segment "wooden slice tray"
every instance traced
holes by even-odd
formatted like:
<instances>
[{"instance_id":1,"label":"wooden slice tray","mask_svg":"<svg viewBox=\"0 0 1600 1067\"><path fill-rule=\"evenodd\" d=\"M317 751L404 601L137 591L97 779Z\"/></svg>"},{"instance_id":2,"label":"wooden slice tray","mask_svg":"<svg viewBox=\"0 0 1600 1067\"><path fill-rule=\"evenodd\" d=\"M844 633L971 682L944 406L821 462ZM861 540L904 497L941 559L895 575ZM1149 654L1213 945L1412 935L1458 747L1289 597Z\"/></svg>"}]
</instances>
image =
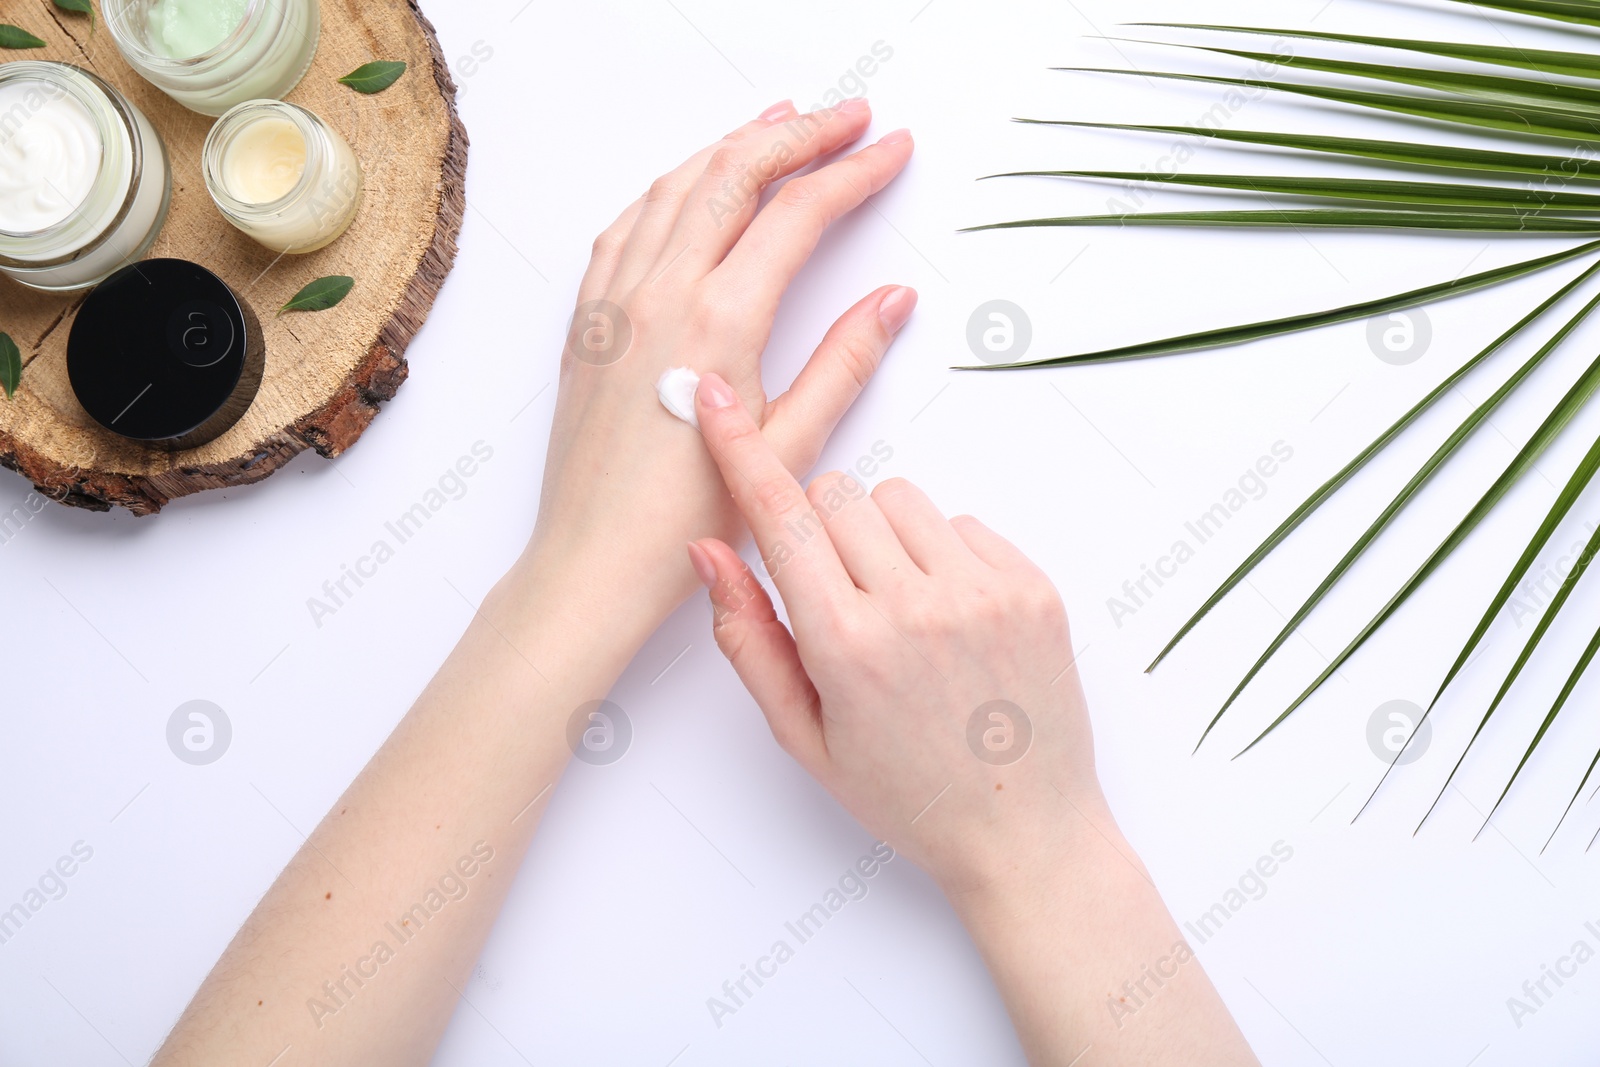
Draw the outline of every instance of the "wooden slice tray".
<instances>
[{"instance_id":1,"label":"wooden slice tray","mask_svg":"<svg viewBox=\"0 0 1600 1067\"><path fill-rule=\"evenodd\" d=\"M0 462L28 478L42 495L64 504L104 511L116 505L145 516L180 495L263 480L309 446L325 457L337 456L355 441L408 375L404 351L421 326L453 262L465 203L464 179L469 141L455 109L455 87L431 25L412 0L322 0L321 40L314 65L287 99L313 110L348 139L365 169L365 193L356 221L341 239L313 254L279 257L226 224L209 199L200 170L201 147L213 119L190 112L141 79L121 58L97 10L92 33L88 17L61 12L48 0L27 0L9 7L3 18L50 42L48 48L0 53L0 59L55 59L88 68L115 85L146 114L165 141L173 169L172 211L149 256L190 258L216 272L258 313L268 350L264 381L248 414L225 435L199 448L175 453L149 448L104 431L80 408L68 384L64 351L71 323L87 292L44 295L0 277L0 330L13 336L25 361L21 385L9 404L0 393ZM274 311L315 277L341 274L356 278L355 290L332 310L274 316ZM337 78L374 59L405 60L410 66L399 82L380 94L365 96L337 83Z\"/></svg>"}]
</instances>

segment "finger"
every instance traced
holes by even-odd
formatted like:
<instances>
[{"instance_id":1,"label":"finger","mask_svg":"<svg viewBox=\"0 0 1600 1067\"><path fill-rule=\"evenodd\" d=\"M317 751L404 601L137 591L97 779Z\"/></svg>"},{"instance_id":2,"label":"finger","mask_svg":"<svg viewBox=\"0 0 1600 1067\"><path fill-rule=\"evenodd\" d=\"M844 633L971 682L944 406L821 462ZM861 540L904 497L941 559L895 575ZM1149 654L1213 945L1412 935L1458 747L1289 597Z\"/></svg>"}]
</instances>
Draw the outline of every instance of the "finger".
<instances>
[{"instance_id":1,"label":"finger","mask_svg":"<svg viewBox=\"0 0 1600 1067\"><path fill-rule=\"evenodd\" d=\"M605 296L616 273L626 243L640 215L644 202L642 196L628 206L611 225L597 237L594 243L590 262L578 290L577 304L583 304Z\"/></svg>"},{"instance_id":2,"label":"finger","mask_svg":"<svg viewBox=\"0 0 1600 1067\"><path fill-rule=\"evenodd\" d=\"M657 272L656 265L688 194L705 170L712 156L721 148L757 131L766 129L775 121L786 120L794 114L793 104L785 101L770 108L755 120L745 124L722 140L699 151L675 169L657 179L644 195L642 209L623 252L613 283L615 291L631 290Z\"/></svg>"},{"instance_id":3,"label":"finger","mask_svg":"<svg viewBox=\"0 0 1600 1067\"><path fill-rule=\"evenodd\" d=\"M855 585L866 592L878 591L922 573L913 562L886 518L863 486L853 475L831 472L815 479L807 489L807 497L823 520L834 547Z\"/></svg>"},{"instance_id":4,"label":"finger","mask_svg":"<svg viewBox=\"0 0 1600 1067\"><path fill-rule=\"evenodd\" d=\"M690 194L662 253L674 257L695 277L701 277L722 262L756 216L763 190L773 183L852 142L866 130L872 118L867 100L854 97L833 108L794 117L726 143L713 154Z\"/></svg>"},{"instance_id":5,"label":"finger","mask_svg":"<svg viewBox=\"0 0 1600 1067\"><path fill-rule=\"evenodd\" d=\"M789 390L773 401L762 429L791 470L802 473L811 469L833 430L876 371L893 340L917 304L917 293L908 287L890 286L875 291L845 313L830 329Z\"/></svg>"},{"instance_id":6,"label":"finger","mask_svg":"<svg viewBox=\"0 0 1600 1067\"><path fill-rule=\"evenodd\" d=\"M950 525L978 558L989 566L999 570L1033 569L1035 565L1022 551L971 515L962 515L950 520Z\"/></svg>"},{"instance_id":7,"label":"finger","mask_svg":"<svg viewBox=\"0 0 1600 1067\"><path fill-rule=\"evenodd\" d=\"M882 140L828 166L790 180L758 215L714 274L758 307L773 309L799 269L805 264L828 226L886 186L908 163L914 146L909 131L887 133Z\"/></svg>"},{"instance_id":8,"label":"finger","mask_svg":"<svg viewBox=\"0 0 1600 1067\"><path fill-rule=\"evenodd\" d=\"M971 550L923 491L903 478L892 478L878 485L872 495L909 555L923 572L932 575L971 568L979 562Z\"/></svg>"},{"instance_id":9,"label":"finger","mask_svg":"<svg viewBox=\"0 0 1600 1067\"><path fill-rule=\"evenodd\" d=\"M843 604L846 595L858 595L821 522L796 480L785 467L728 383L712 372L702 377L696 396L696 408L702 434L735 503L755 537L763 559L793 616Z\"/></svg>"},{"instance_id":10,"label":"finger","mask_svg":"<svg viewBox=\"0 0 1600 1067\"><path fill-rule=\"evenodd\" d=\"M761 709L778 744L809 769L819 765L826 752L820 725L820 697L802 665L794 639L778 617L766 592L737 554L722 541L710 539L688 544L691 563L710 593L714 611L713 633L718 646Z\"/></svg>"}]
</instances>

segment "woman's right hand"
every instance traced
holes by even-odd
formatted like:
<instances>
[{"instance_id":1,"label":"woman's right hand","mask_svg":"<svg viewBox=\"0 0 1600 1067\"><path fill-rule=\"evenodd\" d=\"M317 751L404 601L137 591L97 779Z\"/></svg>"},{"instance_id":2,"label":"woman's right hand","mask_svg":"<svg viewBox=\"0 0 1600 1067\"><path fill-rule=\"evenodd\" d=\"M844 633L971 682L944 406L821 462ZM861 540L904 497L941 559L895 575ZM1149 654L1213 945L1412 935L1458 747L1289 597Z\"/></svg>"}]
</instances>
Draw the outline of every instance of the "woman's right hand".
<instances>
[{"instance_id":1,"label":"woman's right hand","mask_svg":"<svg viewBox=\"0 0 1600 1067\"><path fill-rule=\"evenodd\" d=\"M788 608L793 634L776 618L771 600L735 552L720 540L691 543L690 556L716 607L716 640L764 712L779 743L868 828L933 875L950 894L982 889L1027 857L1032 862L1065 846L1062 834L1081 824L1069 804L1098 821L1104 808L1095 774L1091 734L1061 601L1047 577L1011 544L968 515L947 521L923 492L901 478L882 483L870 494L848 475L824 474L803 492L724 380L707 374L697 396L705 440Z\"/></svg>"},{"instance_id":2,"label":"woman's right hand","mask_svg":"<svg viewBox=\"0 0 1600 1067\"><path fill-rule=\"evenodd\" d=\"M1040 1067L1125 1067L1154 1063L1239 1067L1257 1062L1139 862L1118 831L1096 779L1091 732L1062 605L1047 577L1013 546L969 516L947 521L922 492L896 478L868 493L846 475L825 474L803 492L725 381L713 375L703 377L696 404L704 438L788 608L793 634L777 618L767 594L729 545L709 538L688 546L694 569L712 592L717 642L761 707L778 741L870 830L927 871L943 888L989 967L1031 1062Z\"/></svg>"}]
</instances>

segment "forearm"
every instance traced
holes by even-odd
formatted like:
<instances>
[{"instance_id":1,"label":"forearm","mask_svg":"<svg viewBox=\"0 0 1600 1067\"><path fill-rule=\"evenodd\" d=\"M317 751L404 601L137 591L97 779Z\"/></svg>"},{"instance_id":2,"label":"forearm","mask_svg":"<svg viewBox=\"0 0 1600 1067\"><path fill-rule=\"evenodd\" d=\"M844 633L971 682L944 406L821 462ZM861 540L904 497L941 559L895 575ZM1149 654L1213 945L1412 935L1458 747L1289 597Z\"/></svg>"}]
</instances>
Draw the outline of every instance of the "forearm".
<instances>
[{"instance_id":1,"label":"forearm","mask_svg":"<svg viewBox=\"0 0 1600 1067\"><path fill-rule=\"evenodd\" d=\"M288 1048L280 1064L405 1064L429 1061L568 757L566 723L578 705L604 695L661 613L656 609L618 611L601 574L579 567L558 567L532 556L521 562L491 593L452 654L404 719L273 884L222 956L157 1057L156 1065L268 1062Z\"/></svg>"},{"instance_id":2,"label":"forearm","mask_svg":"<svg viewBox=\"0 0 1600 1067\"><path fill-rule=\"evenodd\" d=\"M1093 1067L1174 1063L1203 1067L1239 1067L1258 1063L1142 866L1102 804L1082 799L1065 810L1061 838L1037 855L1017 859L981 890L950 896L998 985L1033 1067Z\"/></svg>"}]
</instances>

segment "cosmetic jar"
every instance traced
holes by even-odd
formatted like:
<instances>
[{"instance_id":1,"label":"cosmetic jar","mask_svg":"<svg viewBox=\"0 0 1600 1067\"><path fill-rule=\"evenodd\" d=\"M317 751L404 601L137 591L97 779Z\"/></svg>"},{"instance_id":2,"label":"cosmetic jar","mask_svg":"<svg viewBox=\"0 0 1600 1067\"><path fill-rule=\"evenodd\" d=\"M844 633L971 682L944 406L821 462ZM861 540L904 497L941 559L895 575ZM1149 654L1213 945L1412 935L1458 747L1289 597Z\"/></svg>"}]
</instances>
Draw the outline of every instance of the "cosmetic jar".
<instances>
[{"instance_id":1,"label":"cosmetic jar","mask_svg":"<svg viewBox=\"0 0 1600 1067\"><path fill-rule=\"evenodd\" d=\"M0 271L25 285L42 290L71 290L89 287L148 252L166 218L171 196L171 170L162 142L143 114L114 88L95 75L71 65L37 60L0 63Z\"/></svg>"},{"instance_id":2,"label":"cosmetic jar","mask_svg":"<svg viewBox=\"0 0 1600 1067\"><path fill-rule=\"evenodd\" d=\"M282 252L305 253L327 246L347 229L358 210L362 185L361 167L347 141L313 113L294 104L266 100L241 103L220 118L210 131L202 151L202 169L208 191L226 220L267 248Z\"/></svg>"},{"instance_id":3,"label":"cosmetic jar","mask_svg":"<svg viewBox=\"0 0 1600 1067\"><path fill-rule=\"evenodd\" d=\"M103 282L85 299L72 324L67 344L67 369L71 388L86 413L100 426L123 437L166 450L188 449L207 443L231 428L245 414L260 388L265 366L265 348L258 318L220 278L202 266L179 259L152 259L129 265Z\"/></svg>"},{"instance_id":4,"label":"cosmetic jar","mask_svg":"<svg viewBox=\"0 0 1600 1067\"><path fill-rule=\"evenodd\" d=\"M103 0L104 19L123 57L139 74L181 104L202 114L217 116L241 101L261 98L280 99L302 79L315 54L320 31L319 0Z\"/></svg>"}]
</instances>

